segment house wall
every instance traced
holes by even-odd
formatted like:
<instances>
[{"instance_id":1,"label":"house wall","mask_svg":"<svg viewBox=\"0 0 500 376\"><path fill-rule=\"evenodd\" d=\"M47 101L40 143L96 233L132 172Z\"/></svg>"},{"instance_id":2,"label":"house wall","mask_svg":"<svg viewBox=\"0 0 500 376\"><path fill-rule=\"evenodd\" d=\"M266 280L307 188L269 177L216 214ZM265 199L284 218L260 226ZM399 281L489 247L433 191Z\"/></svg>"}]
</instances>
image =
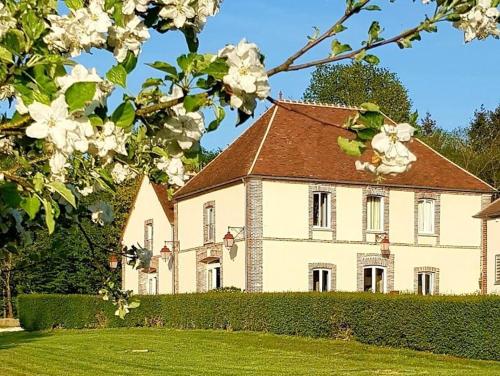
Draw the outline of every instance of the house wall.
<instances>
[{"instance_id":1,"label":"house wall","mask_svg":"<svg viewBox=\"0 0 500 376\"><path fill-rule=\"evenodd\" d=\"M204 205L209 202L213 202L215 209L215 242L220 243L228 230L228 226L235 227L245 227L245 186L241 183L201 195L179 200L177 204L178 238L181 251L178 261L179 273L178 279L179 283L178 292L190 292L203 291L206 287L205 281L198 280L205 278L205 273L199 272L207 266L197 261L197 253L208 251L215 247L214 243L204 244ZM237 242L230 252L223 247L221 260L223 288L232 286L245 289L245 247L244 242ZM236 235L235 230L232 235Z\"/></svg>"},{"instance_id":2,"label":"house wall","mask_svg":"<svg viewBox=\"0 0 500 376\"><path fill-rule=\"evenodd\" d=\"M487 274L488 278L487 287L488 293L500 294L500 283L496 284L495 267L495 255L500 255L500 219L492 219L487 222L487 250L488 254L487 259Z\"/></svg>"},{"instance_id":3,"label":"house wall","mask_svg":"<svg viewBox=\"0 0 500 376\"><path fill-rule=\"evenodd\" d=\"M336 291L357 291L357 253L364 254L380 253L378 245L317 242L308 242L265 240L263 258L263 279L264 291L270 292L279 291L309 291L308 270L310 264L328 263L336 265ZM453 249L441 248L393 246L390 253L394 256L394 290L404 292L414 293L415 267L431 267L439 269L439 292L446 294L459 294L474 293L478 291L479 267L470 267L478 264L480 249Z\"/></svg>"},{"instance_id":4,"label":"house wall","mask_svg":"<svg viewBox=\"0 0 500 376\"><path fill-rule=\"evenodd\" d=\"M414 234L415 229L414 208L415 193L406 191L394 190L390 190L389 197L390 197L389 210L389 220L392 225L390 228L389 237L392 243L413 243L415 235ZM402 218L406 219L403 221L400 219Z\"/></svg>"},{"instance_id":5,"label":"house wall","mask_svg":"<svg viewBox=\"0 0 500 376\"><path fill-rule=\"evenodd\" d=\"M355 187L346 187L338 186L336 189L336 214L337 236L337 240L352 241L362 241L362 231L363 223L362 214L363 210L362 203L362 189Z\"/></svg>"},{"instance_id":6,"label":"house wall","mask_svg":"<svg viewBox=\"0 0 500 376\"><path fill-rule=\"evenodd\" d=\"M445 194L441 194L441 214L440 225L441 229L440 240L441 244L449 245L470 246L479 246L481 243L481 220L472 216L481 210L481 195Z\"/></svg>"},{"instance_id":7,"label":"house wall","mask_svg":"<svg viewBox=\"0 0 500 376\"><path fill-rule=\"evenodd\" d=\"M160 251L164 244L164 241L173 241L172 227L158 199L154 190L147 177L145 177L142 182L140 187L133 207L130 212L127 224L123 234L122 243L125 246L139 245L144 246L144 233L145 221L153 219L153 256L160 255ZM133 291L138 294L138 285L139 281L138 274L138 270L131 266L121 264L124 269L123 273L122 284L124 289ZM158 276L159 282L158 291L171 292L171 276L163 274L161 269ZM160 259L160 263L164 262Z\"/></svg>"}]
</instances>

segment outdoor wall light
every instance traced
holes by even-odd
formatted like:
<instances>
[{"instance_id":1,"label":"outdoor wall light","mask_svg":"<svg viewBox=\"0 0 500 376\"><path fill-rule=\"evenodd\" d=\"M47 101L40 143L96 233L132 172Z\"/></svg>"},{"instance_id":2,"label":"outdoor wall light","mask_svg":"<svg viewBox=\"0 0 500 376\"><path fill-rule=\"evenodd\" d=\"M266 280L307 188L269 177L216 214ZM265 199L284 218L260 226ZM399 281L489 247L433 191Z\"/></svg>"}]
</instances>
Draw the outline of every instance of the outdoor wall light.
<instances>
[{"instance_id":1,"label":"outdoor wall light","mask_svg":"<svg viewBox=\"0 0 500 376\"><path fill-rule=\"evenodd\" d=\"M380 241L380 248L382 256L388 258L390 255L390 241L388 235L389 234L384 234L383 236L382 234L382 238Z\"/></svg>"},{"instance_id":2,"label":"outdoor wall light","mask_svg":"<svg viewBox=\"0 0 500 376\"><path fill-rule=\"evenodd\" d=\"M118 264L118 259L116 255L115 254L111 254L108 259L109 265L110 268L114 270L115 269L117 268Z\"/></svg>"},{"instance_id":3,"label":"outdoor wall light","mask_svg":"<svg viewBox=\"0 0 500 376\"><path fill-rule=\"evenodd\" d=\"M224 235L223 239L223 243L225 247L227 250L231 250L236 240L244 240L245 237L244 232L244 227L238 227L228 226L228 230L226 234ZM234 231L235 235L232 235Z\"/></svg>"},{"instance_id":4,"label":"outdoor wall light","mask_svg":"<svg viewBox=\"0 0 500 376\"><path fill-rule=\"evenodd\" d=\"M161 250L160 253L161 257L164 262L168 262L166 261L171 257L172 253L172 251L168 248L167 243L165 240L165 244L164 246Z\"/></svg>"}]
</instances>

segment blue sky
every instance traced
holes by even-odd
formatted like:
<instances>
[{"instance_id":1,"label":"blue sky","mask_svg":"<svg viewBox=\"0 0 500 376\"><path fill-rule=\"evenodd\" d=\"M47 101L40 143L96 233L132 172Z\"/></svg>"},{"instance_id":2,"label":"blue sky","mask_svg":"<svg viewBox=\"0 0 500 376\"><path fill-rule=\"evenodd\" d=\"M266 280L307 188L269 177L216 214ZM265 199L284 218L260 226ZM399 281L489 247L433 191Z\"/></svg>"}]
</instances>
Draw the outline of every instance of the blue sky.
<instances>
[{"instance_id":1,"label":"blue sky","mask_svg":"<svg viewBox=\"0 0 500 376\"><path fill-rule=\"evenodd\" d=\"M500 103L500 53L499 40L475 41L466 45L463 41L463 33L447 24L441 24L438 34L423 34L423 41L414 43L413 49L400 50L396 45L384 46L376 52L381 59L381 65L397 73L403 84L407 87L415 109L422 115L429 110L440 126L447 129L467 125L475 110L483 104L491 109ZM200 52L215 52L227 43L235 44L243 38L258 44L266 58L266 64L268 68L280 63L304 44L315 25L324 31L336 20L343 11L344 0L225 0L218 17L210 18L201 36ZM368 27L373 19L379 20L385 30L382 36L389 37L416 24L428 13L433 13L434 6L423 6L420 1L401 0L394 3L379 0L373 2L382 6L383 12L369 12L356 16L345 25L349 27L342 35L341 41L354 47L366 37ZM145 78L160 75L143 63L161 60L174 63L177 56L186 52L185 41L180 32L161 34L153 33L151 39L146 43L137 68L129 77L130 92L135 95ZM285 98L300 99L309 81L311 70L281 73L271 79L272 95L277 96L279 91L283 92ZM209 148L224 147L251 124L250 120L236 129L234 113L229 113L226 119L216 132L205 135L202 144ZM92 57L84 56L79 59L88 67L95 65L101 75L115 62L111 54L99 52ZM328 43L309 54L307 60L328 56ZM256 116L268 107L269 103L263 102L258 105ZM111 105L118 103L115 95Z\"/></svg>"}]
</instances>

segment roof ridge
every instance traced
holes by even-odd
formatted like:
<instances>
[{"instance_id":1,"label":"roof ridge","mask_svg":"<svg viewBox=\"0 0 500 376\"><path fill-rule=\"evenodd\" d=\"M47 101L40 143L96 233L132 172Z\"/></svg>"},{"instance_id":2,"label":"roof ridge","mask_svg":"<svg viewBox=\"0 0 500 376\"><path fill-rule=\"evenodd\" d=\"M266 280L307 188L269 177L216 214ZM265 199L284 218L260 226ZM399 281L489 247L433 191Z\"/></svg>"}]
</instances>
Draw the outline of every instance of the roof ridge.
<instances>
[{"instance_id":1,"label":"roof ridge","mask_svg":"<svg viewBox=\"0 0 500 376\"><path fill-rule=\"evenodd\" d=\"M332 103L318 102L306 100L302 100L282 99L276 99L275 102L280 102L294 104L310 106L325 107L336 108L347 109L358 110L362 110L362 108L357 106L343 105L345 104L337 103Z\"/></svg>"},{"instance_id":2,"label":"roof ridge","mask_svg":"<svg viewBox=\"0 0 500 376\"><path fill-rule=\"evenodd\" d=\"M256 162L261 151L263 147L271 127L274 120L279 107L280 106L274 106L275 108L269 121L265 132L263 136L258 149L256 153L252 163L246 175L250 175L255 166Z\"/></svg>"},{"instance_id":3,"label":"roof ridge","mask_svg":"<svg viewBox=\"0 0 500 376\"><path fill-rule=\"evenodd\" d=\"M174 196L180 193L187 186L193 181L207 168L214 162L224 153L228 150L241 138L271 110L276 105L273 105L268 108L254 120L254 122L235 139L228 144L226 148L221 150L219 154L208 163L195 175L190 179L179 189L174 193Z\"/></svg>"}]
</instances>

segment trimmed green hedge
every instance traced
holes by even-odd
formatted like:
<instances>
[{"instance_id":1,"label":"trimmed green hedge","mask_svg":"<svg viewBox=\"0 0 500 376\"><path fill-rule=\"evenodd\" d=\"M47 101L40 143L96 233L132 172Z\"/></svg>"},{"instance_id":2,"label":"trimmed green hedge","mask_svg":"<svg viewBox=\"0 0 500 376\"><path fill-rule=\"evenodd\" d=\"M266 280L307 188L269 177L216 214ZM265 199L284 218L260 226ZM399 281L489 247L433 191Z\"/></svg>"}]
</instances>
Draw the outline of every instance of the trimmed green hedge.
<instances>
[{"instance_id":1,"label":"trimmed green hedge","mask_svg":"<svg viewBox=\"0 0 500 376\"><path fill-rule=\"evenodd\" d=\"M427 297L411 295L389 295L361 293L218 293L140 296L141 306L131 311L123 321L114 315L114 306L98 297L77 295L22 295L18 297L19 318L23 327L28 330L38 330L54 328L92 328L153 326L184 329L192 328L261 331L279 334L339 338L354 338L363 343L415 349L472 358L500 360L500 296L439 296Z\"/></svg>"}]
</instances>

